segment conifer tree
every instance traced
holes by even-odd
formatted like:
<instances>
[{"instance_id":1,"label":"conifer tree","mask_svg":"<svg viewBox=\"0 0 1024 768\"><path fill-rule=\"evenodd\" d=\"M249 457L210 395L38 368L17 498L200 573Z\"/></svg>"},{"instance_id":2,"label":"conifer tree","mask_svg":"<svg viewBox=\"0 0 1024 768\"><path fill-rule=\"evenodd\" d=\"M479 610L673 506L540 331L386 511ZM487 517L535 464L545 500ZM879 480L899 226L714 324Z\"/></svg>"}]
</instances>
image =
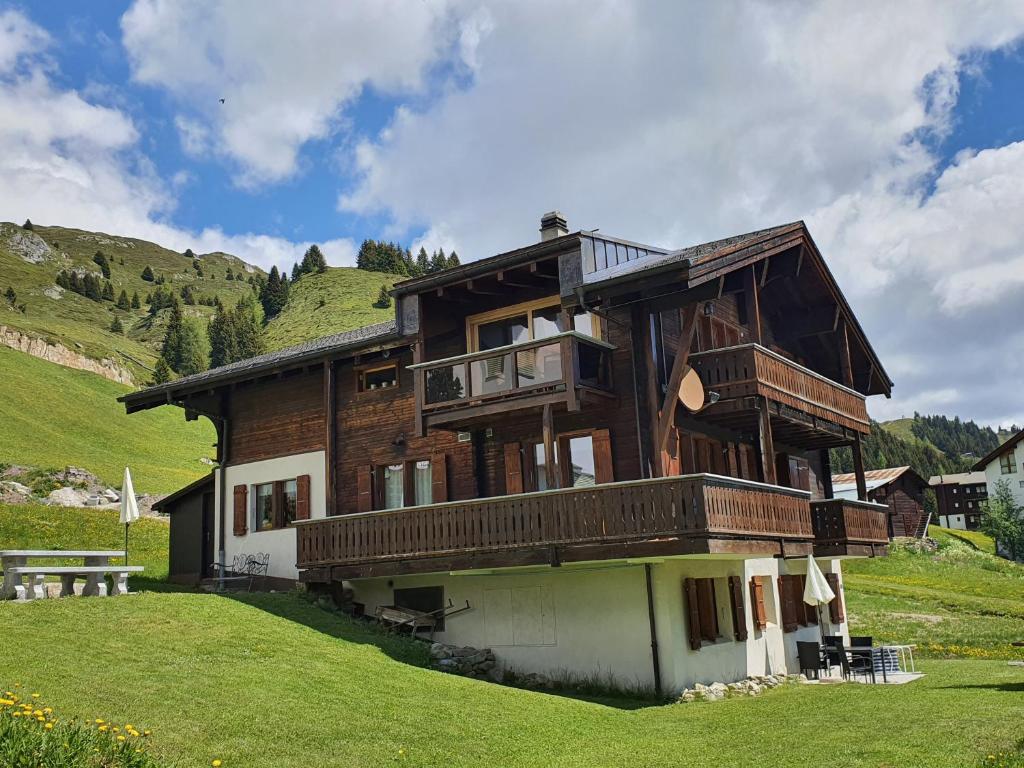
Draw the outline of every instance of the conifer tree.
<instances>
[{"instance_id":1,"label":"conifer tree","mask_svg":"<svg viewBox=\"0 0 1024 768\"><path fill-rule=\"evenodd\" d=\"M287 276L282 277L276 265L272 267L267 281L260 291L260 299L266 319L271 319L279 314L287 302L288 292L288 285Z\"/></svg>"},{"instance_id":2,"label":"conifer tree","mask_svg":"<svg viewBox=\"0 0 1024 768\"><path fill-rule=\"evenodd\" d=\"M154 274L150 266L146 265L144 269L141 274L141 279L148 282L154 282Z\"/></svg>"},{"instance_id":3,"label":"conifer tree","mask_svg":"<svg viewBox=\"0 0 1024 768\"><path fill-rule=\"evenodd\" d=\"M452 250L452 252L448 258L447 265L449 269L460 266L461 264L460 260L456 252Z\"/></svg>"},{"instance_id":4,"label":"conifer tree","mask_svg":"<svg viewBox=\"0 0 1024 768\"><path fill-rule=\"evenodd\" d=\"M430 270L430 261L427 253L425 247L421 246L416 258L416 266L420 275L426 275Z\"/></svg>"},{"instance_id":5,"label":"conifer tree","mask_svg":"<svg viewBox=\"0 0 1024 768\"><path fill-rule=\"evenodd\" d=\"M182 339L184 323L181 307L177 299L172 296L170 307L171 309L162 346L161 355L171 369L180 372L182 345Z\"/></svg>"},{"instance_id":6,"label":"conifer tree","mask_svg":"<svg viewBox=\"0 0 1024 768\"><path fill-rule=\"evenodd\" d=\"M379 308L389 308L393 303L386 284L382 284L378 296L375 306Z\"/></svg>"},{"instance_id":7,"label":"conifer tree","mask_svg":"<svg viewBox=\"0 0 1024 768\"><path fill-rule=\"evenodd\" d=\"M130 309L130 303L126 292L123 288L118 297L116 304L117 308L122 310L126 310Z\"/></svg>"},{"instance_id":8,"label":"conifer tree","mask_svg":"<svg viewBox=\"0 0 1024 768\"><path fill-rule=\"evenodd\" d=\"M210 362L213 369L237 360L237 345L235 341L235 331L233 321L233 314L226 311L222 304L218 303L214 316L210 321L207 331L210 345Z\"/></svg>"},{"instance_id":9,"label":"conifer tree","mask_svg":"<svg viewBox=\"0 0 1024 768\"><path fill-rule=\"evenodd\" d=\"M187 376L206 370L208 366L208 352L202 333L193 321L185 321L182 325L179 343L179 358L176 370L181 376Z\"/></svg>"},{"instance_id":10,"label":"conifer tree","mask_svg":"<svg viewBox=\"0 0 1024 768\"><path fill-rule=\"evenodd\" d=\"M92 259L100 268L104 278L109 279L111 275L111 271L109 263L105 254L101 251L97 251Z\"/></svg>"},{"instance_id":11,"label":"conifer tree","mask_svg":"<svg viewBox=\"0 0 1024 768\"><path fill-rule=\"evenodd\" d=\"M111 332L119 334L123 334L124 328L121 321L119 316L115 314L112 322L110 328Z\"/></svg>"},{"instance_id":12,"label":"conifer tree","mask_svg":"<svg viewBox=\"0 0 1024 768\"><path fill-rule=\"evenodd\" d=\"M108 279L103 286L101 295L103 300L107 300L112 302L115 301L114 290L111 283Z\"/></svg>"},{"instance_id":13,"label":"conifer tree","mask_svg":"<svg viewBox=\"0 0 1024 768\"><path fill-rule=\"evenodd\" d=\"M314 244L309 247L304 255L301 266L301 270L303 274L323 273L327 268L326 260L318 246Z\"/></svg>"},{"instance_id":14,"label":"conifer tree","mask_svg":"<svg viewBox=\"0 0 1024 768\"><path fill-rule=\"evenodd\" d=\"M30 220L26 219L25 223L23 225L23 229L30 231L31 231L35 230Z\"/></svg>"},{"instance_id":15,"label":"conifer tree","mask_svg":"<svg viewBox=\"0 0 1024 768\"><path fill-rule=\"evenodd\" d=\"M8 287L4 294L7 301L10 305L14 306L17 300L17 296L12 286L8 286Z\"/></svg>"},{"instance_id":16,"label":"conifer tree","mask_svg":"<svg viewBox=\"0 0 1024 768\"><path fill-rule=\"evenodd\" d=\"M141 305L138 293L134 291L131 299L130 304L131 309L140 309Z\"/></svg>"},{"instance_id":17,"label":"conifer tree","mask_svg":"<svg viewBox=\"0 0 1024 768\"><path fill-rule=\"evenodd\" d=\"M243 296L238 302L234 310L232 320L237 359L244 359L258 355L263 353L262 320L259 315L259 307L251 296Z\"/></svg>"},{"instance_id":18,"label":"conifer tree","mask_svg":"<svg viewBox=\"0 0 1024 768\"><path fill-rule=\"evenodd\" d=\"M432 255L428 272L432 273L444 270L447 266L447 258L442 248L432 254Z\"/></svg>"},{"instance_id":19,"label":"conifer tree","mask_svg":"<svg viewBox=\"0 0 1024 768\"><path fill-rule=\"evenodd\" d=\"M232 268L229 266L226 270L226 280L230 281L234 280L234 276Z\"/></svg>"},{"instance_id":20,"label":"conifer tree","mask_svg":"<svg viewBox=\"0 0 1024 768\"><path fill-rule=\"evenodd\" d=\"M154 370L153 384L161 384L172 380L173 374L165 359L161 356L158 360Z\"/></svg>"},{"instance_id":21,"label":"conifer tree","mask_svg":"<svg viewBox=\"0 0 1024 768\"><path fill-rule=\"evenodd\" d=\"M297 262L293 264L291 272L291 279L293 284L300 279L303 274L302 268L300 264Z\"/></svg>"}]
</instances>

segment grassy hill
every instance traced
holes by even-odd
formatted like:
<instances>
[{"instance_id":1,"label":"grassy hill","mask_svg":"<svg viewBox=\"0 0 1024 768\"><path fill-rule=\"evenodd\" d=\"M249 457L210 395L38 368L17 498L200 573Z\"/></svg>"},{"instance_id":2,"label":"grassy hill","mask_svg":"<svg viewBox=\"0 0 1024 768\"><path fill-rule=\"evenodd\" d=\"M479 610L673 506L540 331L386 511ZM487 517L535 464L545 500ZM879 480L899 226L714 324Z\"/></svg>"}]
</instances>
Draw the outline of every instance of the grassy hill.
<instances>
[{"instance_id":1,"label":"grassy hill","mask_svg":"<svg viewBox=\"0 0 1024 768\"><path fill-rule=\"evenodd\" d=\"M149 318L145 306L138 310L118 311L110 301L96 302L56 286L56 276L62 269L86 271L100 275L100 268L92 259L101 250L109 260L115 297L124 289L129 298L137 291L142 301L156 286L140 277L148 265L155 275L165 277L165 287L178 291L188 284L197 298L218 296L228 305L252 288L244 281L225 279L228 267L247 276L259 271L234 256L221 253L202 254L198 258L202 272L201 277L188 257L147 241L67 228L35 226L31 233L12 223L0 223L0 294L11 286L17 294L17 303L26 305L24 314L0 299L0 324L64 345L93 359L111 358L133 371L139 381L146 381L156 358L158 346L163 337L164 317ZM185 307L186 316L207 318L213 308L198 305ZM119 315L125 328L124 336L109 331L115 313Z\"/></svg>"},{"instance_id":2,"label":"grassy hill","mask_svg":"<svg viewBox=\"0 0 1024 768\"><path fill-rule=\"evenodd\" d=\"M283 311L266 326L265 341L268 350L275 350L316 338L388 320L394 317L394 308L379 308L374 305L382 285L390 287L397 281L405 278L385 273L370 272L353 268L329 268L325 273L305 275L291 287L288 303Z\"/></svg>"},{"instance_id":3,"label":"grassy hill","mask_svg":"<svg viewBox=\"0 0 1024 768\"><path fill-rule=\"evenodd\" d=\"M712 755L715 766L832 764L853 767L1022 765L1016 757L986 762L986 756L1015 751L1024 712L1020 669L975 653L981 633L991 632L991 653L1019 635L1019 624L1005 623L990 631L993 616L1018 611L1024 570L947 538L938 554L898 553L891 558L847 563L848 607L855 632L870 632L879 638L926 642L935 624L906 617L943 614L965 639L919 660L926 677L907 686L786 686L755 698L733 698L717 703L675 705L613 699L591 700L521 690L426 670L425 647L322 610L290 593L224 596L157 590L121 599L78 598L0 605L5 652L0 659L0 687L39 692L60 717L97 718L154 730L146 749L175 765L278 766L283 768L316 766L679 766L691 755ZM39 510L44 524L26 527L22 508L0 508L0 540L20 546L116 545L118 530L115 513L86 510ZM156 572L165 528L153 521L135 541L139 557Z\"/></svg>"},{"instance_id":4,"label":"grassy hill","mask_svg":"<svg viewBox=\"0 0 1024 768\"><path fill-rule=\"evenodd\" d=\"M73 370L0 346L0 463L31 465L43 468L62 468L68 465L84 467L114 487L120 487L125 464L130 465L137 492L164 493L178 489L210 470L199 458L211 456L216 433L207 419L186 423L179 409L157 409L128 416L116 398L130 389L88 372Z\"/></svg>"}]
</instances>

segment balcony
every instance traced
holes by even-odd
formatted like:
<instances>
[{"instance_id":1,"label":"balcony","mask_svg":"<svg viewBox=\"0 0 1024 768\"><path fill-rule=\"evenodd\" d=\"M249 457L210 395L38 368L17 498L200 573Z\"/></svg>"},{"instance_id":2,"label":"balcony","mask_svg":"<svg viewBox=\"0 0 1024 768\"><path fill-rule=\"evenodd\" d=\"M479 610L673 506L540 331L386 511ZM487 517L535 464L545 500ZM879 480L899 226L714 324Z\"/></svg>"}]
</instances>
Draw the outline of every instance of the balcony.
<instances>
[{"instance_id":1,"label":"balcony","mask_svg":"<svg viewBox=\"0 0 1024 768\"><path fill-rule=\"evenodd\" d=\"M495 568L580 561L696 554L800 555L810 553L814 535L807 492L712 475L700 474L453 502L294 523L297 530L297 564L307 582L411 573Z\"/></svg>"},{"instance_id":2,"label":"balcony","mask_svg":"<svg viewBox=\"0 0 1024 768\"><path fill-rule=\"evenodd\" d=\"M828 499L810 502L815 540L815 554L823 555L885 554L889 539L887 518L889 511L887 506L875 503L840 499Z\"/></svg>"},{"instance_id":3,"label":"balcony","mask_svg":"<svg viewBox=\"0 0 1024 768\"><path fill-rule=\"evenodd\" d=\"M565 402L571 411L577 409L582 397L589 394L604 396L611 395L611 345L580 333L572 331L531 341L410 366L414 372L418 414L422 430L435 425L453 428L467 425L475 418L518 408Z\"/></svg>"},{"instance_id":4,"label":"balcony","mask_svg":"<svg viewBox=\"0 0 1024 768\"><path fill-rule=\"evenodd\" d=\"M867 434L870 429L864 396L757 344L746 344L689 355L689 364L697 371L706 389L718 392L719 401L700 412L702 418L730 428L748 431L755 431L760 398L767 398L777 440L793 445L811 448L834 447L849 444L858 433Z\"/></svg>"}]
</instances>

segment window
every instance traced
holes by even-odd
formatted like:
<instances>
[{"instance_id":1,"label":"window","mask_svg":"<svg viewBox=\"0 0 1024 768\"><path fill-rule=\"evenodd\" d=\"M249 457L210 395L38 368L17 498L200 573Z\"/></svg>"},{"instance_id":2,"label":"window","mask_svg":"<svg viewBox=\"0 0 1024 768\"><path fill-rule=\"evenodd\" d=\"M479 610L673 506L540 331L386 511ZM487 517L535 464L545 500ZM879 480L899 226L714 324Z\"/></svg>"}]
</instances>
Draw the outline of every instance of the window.
<instances>
[{"instance_id":1,"label":"window","mask_svg":"<svg viewBox=\"0 0 1024 768\"><path fill-rule=\"evenodd\" d=\"M1000 456L999 463L1000 461L1000 468L1001 474L1008 474L1017 472L1015 455L1011 452Z\"/></svg>"},{"instance_id":2,"label":"window","mask_svg":"<svg viewBox=\"0 0 1024 768\"><path fill-rule=\"evenodd\" d=\"M398 588L393 589L393 603L395 607L405 608L424 613L429 613L436 617L435 631L444 631L444 620L443 616L444 602L443 586L428 586L426 587Z\"/></svg>"},{"instance_id":3,"label":"window","mask_svg":"<svg viewBox=\"0 0 1024 768\"><path fill-rule=\"evenodd\" d=\"M706 643L716 643L724 637L721 618L731 616L733 638L740 641L747 639L743 583L741 577L732 576L726 578L685 578L683 586L691 650L699 650ZM754 616L755 623L767 619L763 614ZM728 606L725 614L720 615L720 606ZM752 608L757 611L756 602Z\"/></svg>"},{"instance_id":4,"label":"window","mask_svg":"<svg viewBox=\"0 0 1024 768\"><path fill-rule=\"evenodd\" d=\"M431 462L427 460L414 461L414 503L418 505L432 504L432 479Z\"/></svg>"},{"instance_id":5,"label":"window","mask_svg":"<svg viewBox=\"0 0 1024 768\"><path fill-rule=\"evenodd\" d=\"M542 491L550 489L547 480L547 470L545 452L545 446L537 443L534 447L535 473L535 486L537 491ZM557 463L557 443L555 446L555 460Z\"/></svg>"},{"instance_id":6,"label":"window","mask_svg":"<svg viewBox=\"0 0 1024 768\"><path fill-rule=\"evenodd\" d=\"M405 506L404 499L404 487L405 469L404 464L387 465L383 469L383 484L381 496L381 509L393 509Z\"/></svg>"},{"instance_id":7,"label":"window","mask_svg":"<svg viewBox=\"0 0 1024 768\"><path fill-rule=\"evenodd\" d=\"M569 449L565 452L569 459L569 464L566 468L570 487L578 487L591 486L595 484L595 467L592 435L588 434L564 439Z\"/></svg>"},{"instance_id":8,"label":"window","mask_svg":"<svg viewBox=\"0 0 1024 768\"><path fill-rule=\"evenodd\" d=\"M610 441L607 429L558 435L555 441L555 459L558 476L558 487L563 488L592 486L598 483L612 482L612 463ZM547 459L543 442L527 444L525 453L527 475L525 491L544 491L549 489L547 478ZM565 462L562 457L569 457Z\"/></svg>"},{"instance_id":9,"label":"window","mask_svg":"<svg viewBox=\"0 0 1024 768\"><path fill-rule=\"evenodd\" d=\"M396 363L384 366L362 370L358 371L358 392L364 392L374 390L394 387L398 385L398 367Z\"/></svg>"},{"instance_id":10,"label":"window","mask_svg":"<svg viewBox=\"0 0 1024 768\"><path fill-rule=\"evenodd\" d=\"M952 490L952 492L955 496L958 492L958 490L955 486Z\"/></svg>"},{"instance_id":11,"label":"window","mask_svg":"<svg viewBox=\"0 0 1024 768\"><path fill-rule=\"evenodd\" d=\"M375 467L366 467L367 476L372 478L364 490L367 498L366 507L362 507L361 511L396 509L409 506L429 504L446 501L446 462L444 454L437 454L431 459L416 459ZM435 487L434 469L439 469L440 475L436 480L439 484ZM440 467L434 467L434 460L440 463Z\"/></svg>"},{"instance_id":12,"label":"window","mask_svg":"<svg viewBox=\"0 0 1024 768\"><path fill-rule=\"evenodd\" d=\"M293 478L287 480L258 484L253 487L253 494L255 513L255 521L254 530L259 531L273 530L287 527L297 516L298 497L297 480Z\"/></svg>"},{"instance_id":13,"label":"window","mask_svg":"<svg viewBox=\"0 0 1024 768\"><path fill-rule=\"evenodd\" d=\"M488 350L537 339L544 339L570 330L566 321L562 307L557 297L515 305L467 317L467 347L471 352ZM595 317L585 312L578 312L571 319L572 330L599 338L600 326Z\"/></svg>"}]
</instances>

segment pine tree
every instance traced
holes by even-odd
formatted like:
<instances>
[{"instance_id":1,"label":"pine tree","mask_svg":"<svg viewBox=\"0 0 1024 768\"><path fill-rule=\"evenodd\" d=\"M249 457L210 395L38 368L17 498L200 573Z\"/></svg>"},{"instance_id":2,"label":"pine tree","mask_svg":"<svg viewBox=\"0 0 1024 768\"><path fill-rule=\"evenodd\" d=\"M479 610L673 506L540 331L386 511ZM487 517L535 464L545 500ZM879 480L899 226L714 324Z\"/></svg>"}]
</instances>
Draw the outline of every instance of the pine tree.
<instances>
[{"instance_id":1,"label":"pine tree","mask_svg":"<svg viewBox=\"0 0 1024 768\"><path fill-rule=\"evenodd\" d=\"M130 302L131 309L140 309L141 305L138 293L134 292Z\"/></svg>"},{"instance_id":2,"label":"pine tree","mask_svg":"<svg viewBox=\"0 0 1024 768\"><path fill-rule=\"evenodd\" d=\"M158 360L154 370L153 384L161 384L172 380L173 374L165 359L161 356Z\"/></svg>"},{"instance_id":3,"label":"pine tree","mask_svg":"<svg viewBox=\"0 0 1024 768\"><path fill-rule=\"evenodd\" d=\"M187 376L206 370L208 366L208 351L203 335L194 322L185 321L182 326L180 337L179 356L177 371L181 376Z\"/></svg>"},{"instance_id":4,"label":"pine tree","mask_svg":"<svg viewBox=\"0 0 1024 768\"><path fill-rule=\"evenodd\" d=\"M377 300L374 305L379 308L389 308L393 303L386 284L382 284L378 296Z\"/></svg>"},{"instance_id":5,"label":"pine tree","mask_svg":"<svg viewBox=\"0 0 1024 768\"><path fill-rule=\"evenodd\" d=\"M150 266L146 265L144 269L141 274L141 279L148 282L154 282L154 274Z\"/></svg>"},{"instance_id":6,"label":"pine tree","mask_svg":"<svg viewBox=\"0 0 1024 768\"><path fill-rule=\"evenodd\" d=\"M232 320L237 359L244 359L258 355L263 353L262 320L259 315L259 308L251 296L244 296L237 304L234 310L234 316Z\"/></svg>"},{"instance_id":7,"label":"pine tree","mask_svg":"<svg viewBox=\"0 0 1024 768\"><path fill-rule=\"evenodd\" d=\"M111 332L119 334L123 334L124 330L120 317L115 314L112 322L110 328Z\"/></svg>"},{"instance_id":8,"label":"pine tree","mask_svg":"<svg viewBox=\"0 0 1024 768\"><path fill-rule=\"evenodd\" d=\"M226 270L226 280L230 281L234 280L234 276L233 271L229 265Z\"/></svg>"},{"instance_id":9,"label":"pine tree","mask_svg":"<svg viewBox=\"0 0 1024 768\"><path fill-rule=\"evenodd\" d=\"M214 316L210 321L207 330L210 347L210 364L213 369L237 360L237 345L235 340L234 317L233 313L226 312L223 305L218 303Z\"/></svg>"},{"instance_id":10,"label":"pine tree","mask_svg":"<svg viewBox=\"0 0 1024 768\"><path fill-rule=\"evenodd\" d=\"M447 266L447 258L442 248L433 253L431 259L428 272L432 273L444 270Z\"/></svg>"},{"instance_id":11,"label":"pine tree","mask_svg":"<svg viewBox=\"0 0 1024 768\"><path fill-rule=\"evenodd\" d=\"M452 252L448 258L447 265L449 269L460 266L461 264L460 260L456 252L452 250Z\"/></svg>"},{"instance_id":12,"label":"pine tree","mask_svg":"<svg viewBox=\"0 0 1024 768\"><path fill-rule=\"evenodd\" d=\"M196 304L196 301L191 286L187 285L182 287L180 293L183 303L187 305L192 306Z\"/></svg>"},{"instance_id":13,"label":"pine tree","mask_svg":"<svg viewBox=\"0 0 1024 768\"><path fill-rule=\"evenodd\" d=\"M23 229L26 230L30 231L34 231L34 227L29 219L26 219L25 223L23 225Z\"/></svg>"},{"instance_id":14,"label":"pine tree","mask_svg":"<svg viewBox=\"0 0 1024 768\"><path fill-rule=\"evenodd\" d=\"M260 301L263 307L265 317L269 320L279 314L287 301L288 291L287 277L282 278L276 264L272 268L267 281L260 291Z\"/></svg>"},{"instance_id":15,"label":"pine tree","mask_svg":"<svg viewBox=\"0 0 1024 768\"><path fill-rule=\"evenodd\" d=\"M293 264L291 272L291 278L293 284L300 279L303 274L301 265L297 262Z\"/></svg>"},{"instance_id":16,"label":"pine tree","mask_svg":"<svg viewBox=\"0 0 1024 768\"><path fill-rule=\"evenodd\" d=\"M191 249L187 248L183 255L184 255L185 258L193 260L195 259L195 255Z\"/></svg>"},{"instance_id":17,"label":"pine tree","mask_svg":"<svg viewBox=\"0 0 1024 768\"><path fill-rule=\"evenodd\" d=\"M8 303L13 306L16 304L17 296L12 286L9 286L5 292L5 297Z\"/></svg>"},{"instance_id":18,"label":"pine tree","mask_svg":"<svg viewBox=\"0 0 1024 768\"><path fill-rule=\"evenodd\" d=\"M301 270L303 274L323 273L327 268L326 260L318 246L314 244L309 247L304 255L301 266Z\"/></svg>"},{"instance_id":19,"label":"pine tree","mask_svg":"<svg viewBox=\"0 0 1024 768\"><path fill-rule=\"evenodd\" d=\"M103 297L103 289L98 278L91 273L87 273L82 279L83 295L92 300L98 302L102 301Z\"/></svg>"},{"instance_id":20,"label":"pine tree","mask_svg":"<svg viewBox=\"0 0 1024 768\"><path fill-rule=\"evenodd\" d=\"M426 275L430 270L430 263L428 255L425 249L422 245L416 257L416 265L419 275Z\"/></svg>"},{"instance_id":21,"label":"pine tree","mask_svg":"<svg viewBox=\"0 0 1024 768\"><path fill-rule=\"evenodd\" d=\"M183 327L184 321L180 305L176 298L172 297L171 310L162 346L161 355L171 369L180 373Z\"/></svg>"},{"instance_id":22,"label":"pine tree","mask_svg":"<svg viewBox=\"0 0 1024 768\"><path fill-rule=\"evenodd\" d=\"M110 281L108 279L103 286L101 295L103 300L111 301L111 302L115 301L114 289Z\"/></svg>"},{"instance_id":23,"label":"pine tree","mask_svg":"<svg viewBox=\"0 0 1024 768\"><path fill-rule=\"evenodd\" d=\"M122 310L126 310L130 309L130 302L127 295L126 290L122 289L118 297L116 304L117 308Z\"/></svg>"},{"instance_id":24,"label":"pine tree","mask_svg":"<svg viewBox=\"0 0 1024 768\"><path fill-rule=\"evenodd\" d=\"M105 254L101 251L97 251L93 258L93 260L100 268L104 278L109 279L111 275L111 271L109 263Z\"/></svg>"}]
</instances>

